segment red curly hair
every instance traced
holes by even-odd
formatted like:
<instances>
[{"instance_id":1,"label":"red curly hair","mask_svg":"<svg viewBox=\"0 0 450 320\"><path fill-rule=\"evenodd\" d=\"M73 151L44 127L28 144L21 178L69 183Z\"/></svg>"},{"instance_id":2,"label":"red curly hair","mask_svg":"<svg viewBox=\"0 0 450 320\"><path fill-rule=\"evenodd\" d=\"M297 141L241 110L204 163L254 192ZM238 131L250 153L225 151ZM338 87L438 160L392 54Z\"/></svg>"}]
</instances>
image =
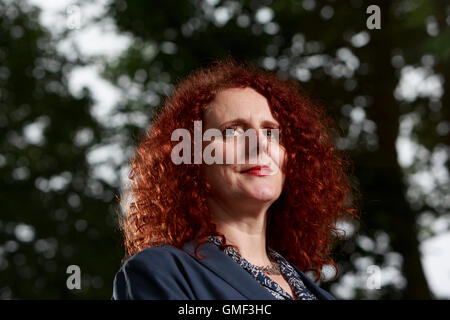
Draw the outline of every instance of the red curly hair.
<instances>
[{"instance_id":1,"label":"red curly hair","mask_svg":"<svg viewBox=\"0 0 450 320\"><path fill-rule=\"evenodd\" d=\"M197 252L198 247L207 241L207 235L217 235L223 239L222 249L227 248L225 236L217 231L206 203L209 184L202 180L200 172L202 164L189 164L175 165L171 160L171 150L178 142L171 141L172 132L178 128L188 129L193 137L194 120L203 120L203 114L218 92L225 89L251 87L266 98L274 117L280 124L281 131L280 143L285 147L288 156L285 167L286 177L284 187L280 197L270 207L267 221L266 243L303 271L314 271L318 280L321 274L323 265L330 264L338 270L331 254L334 242L340 238L336 223L341 218L357 218L352 198L354 189L348 174L349 162L334 146L332 136L333 123L322 108L301 92L298 82L292 79L281 79L273 73L227 58L213 63L192 73L177 85L174 92L154 116L152 123L131 161L130 183L125 196L121 200L125 209L119 220L124 239L126 252L124 260L145 248L166 243L181 249L186 241L196 240L195 254L200 258Z\"/></svg>"}]
</instances>

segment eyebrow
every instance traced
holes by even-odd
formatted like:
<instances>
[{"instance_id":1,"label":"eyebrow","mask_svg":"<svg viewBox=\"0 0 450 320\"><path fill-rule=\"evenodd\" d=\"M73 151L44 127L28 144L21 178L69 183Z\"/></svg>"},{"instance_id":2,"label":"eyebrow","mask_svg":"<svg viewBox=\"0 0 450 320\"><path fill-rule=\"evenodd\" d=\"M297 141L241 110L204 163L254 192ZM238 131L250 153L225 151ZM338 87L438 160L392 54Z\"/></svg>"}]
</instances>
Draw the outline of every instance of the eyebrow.
<instances>
[{"instance_id":1,"label":"eyebrow","mask_svg":"<svg viewBox=\"0 0 450 320\"><path fill-rule=\"evenodd\" d=\"M250 123L246 120L242 118L236 118L238 119L231 120L226 122L219 126L221 129L226 126L233 125L241 125L248 126L249 124ZM281 127L280 126L277 122L269 120L265 120L261 122L261 126L268 127L277 128Z\"/></svg>"}]
</instances>

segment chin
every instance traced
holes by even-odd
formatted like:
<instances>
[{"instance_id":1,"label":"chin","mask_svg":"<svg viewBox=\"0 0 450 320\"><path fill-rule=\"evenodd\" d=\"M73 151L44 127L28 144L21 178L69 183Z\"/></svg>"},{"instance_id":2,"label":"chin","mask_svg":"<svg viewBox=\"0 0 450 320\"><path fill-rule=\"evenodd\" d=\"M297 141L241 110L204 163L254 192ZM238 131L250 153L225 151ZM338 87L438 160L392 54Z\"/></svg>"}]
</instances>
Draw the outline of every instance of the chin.
<instances>
[{"instance_id":1,"label":"chin","mask_svg":"<svg viewBox=\"0 0 450 320\"><path fill-rule=\"evenodd\" d=\"M258 187L248 191L249 196L254 199L263 202L274 202L280 195L280 193L272 189L274 188L256 188Z\"/></svg>"}]
</instances>

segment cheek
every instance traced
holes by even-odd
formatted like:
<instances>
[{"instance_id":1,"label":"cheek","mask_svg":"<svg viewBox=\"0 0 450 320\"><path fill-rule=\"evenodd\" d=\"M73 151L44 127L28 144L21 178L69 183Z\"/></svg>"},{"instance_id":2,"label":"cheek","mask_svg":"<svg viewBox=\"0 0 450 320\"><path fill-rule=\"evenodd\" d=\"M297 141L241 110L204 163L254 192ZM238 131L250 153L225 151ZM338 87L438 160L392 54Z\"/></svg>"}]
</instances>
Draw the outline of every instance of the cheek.
<instances>
[{"instance_id":1,"label":"cheek","mask_svg":"<svg viewBox=\"0 0 450 320\"><path fill-rule=\"evenodd\" d=\"M236 153L239 146L234 140L227 141L222 139L218 139L210 142L203 142L203 161L207 164L232 164L236 163Z\"/></svg>"},{"instance_id":2,"label":"cheek","mask_svg":"<svg viewBox=\"0 0 450 320\"><path fill-rule=\"evenodd\" d=\"M205 179L212 187L216 191L223 192L227 192L227 190L232 189L237 184L235 170L236 172L236 166L234 163L236 146L233 141L227 143L222 140L218 139L210 142L204 143L203 156L203 163L202 174Z\"/></svg>"},{"instance_id":3,"label":"cheek","mask_svg":"<svg viewBox=\"0 0 450 320\"><path fill-rule=\"evenodd\" d=\"M223 179L223 173L220 167L221 166L216 164L210 165L204 164L202 171L205 179L213 188L217 188L215 187L220 184L220 181L224 180Z\"/></svg>"},{"instance_id":4,"label":"cheek","mask_svg":"<svg viewBox=\"0 0 450 320\"><path fill-rule=\"evenodd\" d=\"M286 152L285 148L280 145L276 143L272 143L270 147L270 156L273 162L277 165L279 169L282 169L286 161Z\"/></svg>"},{"instance_id":5,"label":"cheek","mask_svg":"<svg viewBox=\"0 0 450 320\"><path fill-rule=\"evenodd\" d=\"M233 138L229 138L223 142L223 152L225 157L224 162L234 167L239 164L244 164L246 159L245 146L245 140L241 137L237 137Z\"/></svg>"},{"instance_id":6,"label":"cheek","mask_svg":"<svg viewBox=\"0 0 450 320\"><path fill-rule=\"evenodd\" d=\"M233 187L236 183L232 168L230 165L222 164L213 164L209 165L204 163L202 170L202 174L206 182L210 184L212 189L216 193L228 193L230 189L233 189Z\"/></svg>"},{"instance_id":7,"label":"cheek","mask_svg":"<svg viewBox=\"0 0 450 320\"><path fill-rule=\"evenodd\" d=\"M245 143L241 141L243 139L235 138L237 139L232 138L227 140L220 140L214 141L210 143L210 148L215 148L217 156L216 159L217 164L220 158L221 160L220 164L225 164L229 165L229 169L235 168L237 164L245 163Z\"/></svg>"},{"instance_id":8,"label":"cheek","mask_svg":"<svg viewBox=\"0 0 450 320\"><path fill-rule=\"evenodd\" d=\"M211 187L210 191L214 193L215 194L223 192L221 189L221 185L223 185L223 177L222 177L220 169L218 165L209 165L203 164L202 173L203 178L206 183Z\"/></svg>"}]
</instances>

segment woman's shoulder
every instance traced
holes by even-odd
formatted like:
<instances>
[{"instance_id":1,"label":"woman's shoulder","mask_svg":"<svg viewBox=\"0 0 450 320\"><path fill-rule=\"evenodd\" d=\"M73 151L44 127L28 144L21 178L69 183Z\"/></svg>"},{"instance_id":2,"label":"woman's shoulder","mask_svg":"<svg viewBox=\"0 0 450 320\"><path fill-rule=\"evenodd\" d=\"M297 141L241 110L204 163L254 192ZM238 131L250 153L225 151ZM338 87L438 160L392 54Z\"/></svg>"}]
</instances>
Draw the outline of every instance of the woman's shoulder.
<instances>
[{"instance_id":1,"label":"woman's shoulder","mask_svg":"<svg viewBox=\"0 0 450 320\"><path fill-rule=\"evenodd\" d=\"M113 286L113 294L112 299L116 300L125 299L187 299L182 287L180 289L178 281L181 275L178 262L184 253L182 250L167 244L146 248L135 254L126 260L114 277Z\"/></svg>"},{"instance_id":2,"label":"woman's shoulder","mask_svg":"<svg viewBox=\"0 0 450 320\"><path fill-rule=\"evenodd\" d=\"M136 253L127 259L123 264L122 269L130 265L140 264L142 263L148 266L153 266L154 269L160 267L162 268L167 267L169 263L178 257L183 257L186 253L182 250L175 247L171 245L165 243L157 246L148 247Z\"/></svg>"}]
</instances>

